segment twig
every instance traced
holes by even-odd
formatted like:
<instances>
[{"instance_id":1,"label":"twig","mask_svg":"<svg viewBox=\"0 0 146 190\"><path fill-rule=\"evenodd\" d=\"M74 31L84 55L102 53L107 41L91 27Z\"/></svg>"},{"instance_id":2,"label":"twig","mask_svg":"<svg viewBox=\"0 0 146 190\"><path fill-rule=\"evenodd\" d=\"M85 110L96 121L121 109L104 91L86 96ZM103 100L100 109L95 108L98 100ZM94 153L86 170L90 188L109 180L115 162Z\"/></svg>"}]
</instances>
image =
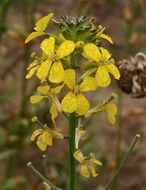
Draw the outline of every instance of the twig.
<instances>
[{"instance_id":1,"label":"twig","mask_svg":"<svg viewBox=\"0 0 146 190\"><path fill-rule=\"evenodd\" d=\"M140 137L140 136L138 133L135 137L135 138L131 146L126 154L124 158L119 166L119 167L113 176L107 184L103 190L108 190L108 189L112 183L119 173L123 167L125 163L128 159L132 152L137 142Z\"/></svg>"}]
</instances>

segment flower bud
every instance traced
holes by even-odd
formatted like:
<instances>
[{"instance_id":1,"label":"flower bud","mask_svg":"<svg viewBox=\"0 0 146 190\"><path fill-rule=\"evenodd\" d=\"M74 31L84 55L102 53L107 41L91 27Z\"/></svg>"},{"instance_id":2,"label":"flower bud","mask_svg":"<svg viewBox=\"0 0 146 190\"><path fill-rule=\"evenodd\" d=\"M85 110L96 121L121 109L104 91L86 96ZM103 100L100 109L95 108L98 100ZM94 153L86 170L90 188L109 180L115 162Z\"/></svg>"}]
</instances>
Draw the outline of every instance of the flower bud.
<instances>
[{"instance_id":1,"label":"flower bud","mask_svg":"<svg viewBox=\"0 0 146 190\"><path fill-rule=\"evenodd\" d=\"M38 119L37 116L35 116L30 120L34 123L37 122Z\"/></svg>"}]
</instances>

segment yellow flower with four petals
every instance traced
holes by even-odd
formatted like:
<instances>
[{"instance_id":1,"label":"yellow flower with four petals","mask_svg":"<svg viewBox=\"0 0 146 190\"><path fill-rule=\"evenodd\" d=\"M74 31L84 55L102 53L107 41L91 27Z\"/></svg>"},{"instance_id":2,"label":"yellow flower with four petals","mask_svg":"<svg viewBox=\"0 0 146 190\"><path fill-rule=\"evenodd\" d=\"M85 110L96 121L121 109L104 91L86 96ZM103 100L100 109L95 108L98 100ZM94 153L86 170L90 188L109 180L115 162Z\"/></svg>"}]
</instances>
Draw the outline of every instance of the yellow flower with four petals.
<instances>
[{"instance_id":1,"label":"yellow flower with four petals","mask_svg":"<svg viewBox=\"0 0 146 190\"><path fill-rule=\"evenodd\" d=\"M42 100L46 98L50 98L51 102L51 106L50 110L52 121L54 121L54 120L58 115L58 110L60 110L61 111L59 107L59 104L56 98L55 99L55 94L56 94L60 93L61 89L62 91L63 85L57 86L59 87L51 88L50 86L46 85L44 86L39 86L37 89L37 91L42 95L32 95L30 98L30 102L33 104L39 103Z\"/></svg>"},{"instance_id":2,"label":"yellow flower with four petals","mask_svg":"<svg viewBox=\"0 0 146 190\"><path fill-rule=\"evenodd\" d=\"M97 47L95 44L91 43L87 43L83 48L83 56L88 59L95 62L97 65L97 70L95 76L97 83L98 86L101 87L106 87L110 84L111 80L109 74L109 73L113 75L115 79L119 79L120 78L120 74L118 68L112 63L111 62L111 54L105 49L101 47Z\"/></svg>"},{"instance_id":3,"label":"yellow flower with four petals","mask_svg":"<svg viewBox=\"0 0 146 190\"><path fill-rule=\"evenodd\" d=\"M30 78L31 77L36 73L36 76L42 81L48 78L50 82L55 83L59 83L63 81L64 77L64 69L61 60L69 55L73 52L75 48L75 44L71 41L70 40L66 40L59 46L57 50L55 50L55 38L51 37L50 37L47 39L43 40L41 44L41 48L43 52L45 55L46 59L41 61L40 63L36 60L31 64L30 65L27 70L29 70L29 72L26 76L26 78Z\"/></svg>"},{"instance_id":4,"label":"yellow flower with four petals","mask_svg":"<svg viewBox=\"0 0 146 190\"><path fill-rule=\"evenodd\" d=\"M97 86L96 81L94 78L89 76L85 77L81 83L82 84L76 85L76 74L75 70L71 69L66 69L64 75L64 82L70 90L67 94L63 99L61 103L63 111L68 113L72 113L74 112L78 114L78 115L82 115L86 114L89 108L89 104L90 105L87 99L86 98L81 92L85 92L89 91L96 90Z\"/></svg>"},{"instance_id":5,"label":"yellow flower with four petals","mask_svg":"<svg viewBox=\"0 0 146 190\"><path fill-rule=\"evenodd\" d=\"M81 151L79 150L81 149L79 149L75 151L74 156L77 161L79 161L80 165L81 163L81 167L80 171L82 176L86 177L90 177L91 174L94 178L95 177L99 174L96 173L95 166L102 166L102 163L96 159L94 154L92 153L90 153L88 157L83 155Z\"/></svg>"},{"instance_id":6,"label":"yellow flower with four petals","mask_svg":"<svg viewBox=\"0 0 146 190\"><path fill-rule=\"evenodd\" d=\"M34 141L37 137L37 142L36 140L37 146L41 149L39 150L45 151L47 147L48 146L52 146L53 142L53 140L54 138L59 139L63 139L63 135L60 133L54 130L49 128L46 126L44 127L47 129L38 129L34 131L31 137L31 141Z\"/></svg>"}]
</instances>

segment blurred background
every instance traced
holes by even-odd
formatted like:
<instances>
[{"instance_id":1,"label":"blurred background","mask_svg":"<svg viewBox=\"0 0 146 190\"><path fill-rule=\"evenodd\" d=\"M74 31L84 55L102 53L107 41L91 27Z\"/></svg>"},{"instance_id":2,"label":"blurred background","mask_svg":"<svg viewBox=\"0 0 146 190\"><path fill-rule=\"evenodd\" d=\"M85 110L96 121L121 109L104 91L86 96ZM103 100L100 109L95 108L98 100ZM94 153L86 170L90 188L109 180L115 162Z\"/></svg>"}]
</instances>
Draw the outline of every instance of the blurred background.
<instances>
[{"instance_id":1,"label":"blurred background","mask_svg":"<svg viewBox=\"0 0 146 190\"><path fill-rule=\"evenodd\" d=\"M43 189L41 182L26 165L31 160L35 167L43 173L45 172L49 179L57 185L67 190L66 181L68 177L67 152L66 142L55 142L54 148L49 148L45 154L48 155L49 159L43 158L43 153L39 151L35 144L30 142L30 136L35 127L31 122L32 116L38 115L42 123L51 123L49 113L48 115L49 105L43 102L35 106L29 104L29 97L35 92L38 81L34 78L30 80L25 80L26 69L31 60L30 55L33 50L38 48L37 39L27 45L23 43L26 37L33 29L36 20L52 11L57 19L63 15L89 15L95 17L97 24L106 27L106 33L112 37L114 45L106 43L103 45L108 48L117 62L124 59L127 59L139 52L146 53L146 0L77 0L0 0L0 190L38 190ZM119 97L117 101L119 111L116 126L110 126L104 114L85 121L84 124L89 135L81 144L83 152L87 153L93 150L98 158L105 164L99 171L99 177L90 180L80 177L77 183L77 190L85 189L100 190L106 184L113 174L131 143L134 137L137 133L141 134L141 139L136 148L113 185L110 190L146 190L146 98L134 99L129 95L124 94L118 87L117 83L114 80L112 86L107 89L100 89L97 94L92 95L93 106L96 102L105 98L113 92L118 93ZM67 123L59 117L57 122L62 132L66 132ZM53 31L51 24L49 29Z\"/></svg>"}]
</instances>

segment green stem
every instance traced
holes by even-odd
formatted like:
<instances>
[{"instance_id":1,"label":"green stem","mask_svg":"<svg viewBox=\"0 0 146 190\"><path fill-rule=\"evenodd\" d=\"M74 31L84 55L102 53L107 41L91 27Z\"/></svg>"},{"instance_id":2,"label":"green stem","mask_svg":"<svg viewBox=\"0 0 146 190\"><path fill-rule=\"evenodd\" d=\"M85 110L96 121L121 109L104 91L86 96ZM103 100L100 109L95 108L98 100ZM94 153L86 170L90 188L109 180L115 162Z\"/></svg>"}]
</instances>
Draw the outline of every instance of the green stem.
<instances>
[{"instance_id":1,"label":"green stem","mask_svg":"<svg viewBox=\"0 0 146 190\"><path fill-rule=\"evenodd\" d=\"M57 187L53 184L47 179L34 167L30 161L27 165L28 166L32 169L32 170L41 180L45 182L53 188L51 189L57 190L61 190L61 189Z\"/></svg>"},{"instance_id":2,"label":"green stem","mask_svg":"<svg viewBox=\"0 0 146 190\"><path fill-rule=\"evenodd\" d=\"M75 160L73 154L74 156L75 148L75 131L78 124L78 119L75 115L75 113L71 113L73 114L70 114L69 121L69 136L70 134L69 143L69 190L75 190Z\"/></svg>"},{"instance_id":3,"label":"green stem","mask_svg":"<svg viewBox=\"0 0 146 190\"><path fill-rule=\"evenodd\" d=\"M113 182L123 167L125 163L126 162L133 151L134 148L137 142L140 137L140 136L138 133L135 137L135 138L131 146L125 156L118 168L117 170L111 179L107 184L103 190L108 190L110 186Z\"/></svg>"}]
</instances>

